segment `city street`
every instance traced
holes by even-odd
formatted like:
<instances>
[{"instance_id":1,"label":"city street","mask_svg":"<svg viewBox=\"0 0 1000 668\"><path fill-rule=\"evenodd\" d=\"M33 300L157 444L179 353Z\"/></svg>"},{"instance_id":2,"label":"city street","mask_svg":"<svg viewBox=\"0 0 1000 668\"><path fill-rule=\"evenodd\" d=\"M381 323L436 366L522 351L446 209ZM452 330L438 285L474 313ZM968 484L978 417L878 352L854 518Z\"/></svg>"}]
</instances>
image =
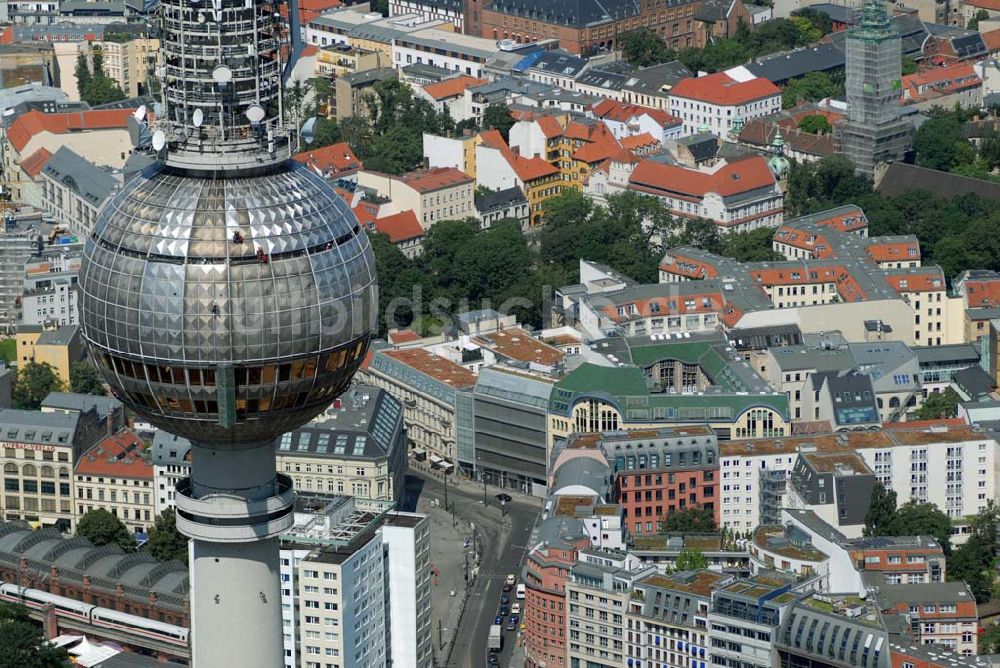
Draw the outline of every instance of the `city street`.
<instances>
[{"instance_id":1,"label":"city street","mask_svg":"<svg viewBox=\"0 0 1000 668\"><path fill-rule=\"evenodd\" d=\"M474 532L478 537L482 551L479 570L456 628L449 628L444 632L445 650L450 642L454 643L447 663L440 654L435 621L435 655L440 657L438 665L459 668L486 666L486 651L489 629L497 613L504 580L509 573L519 575L530 532L540 509L540 501L516 496L506 507L504 516L494 495L501 490L491 486L487 490L488 506L484 510L482 487L471 483L454 484L448 483L448 500L453 506L456 519L454 533L446 538L435 533L433 539L435 543L444 538L443 544L461 547L463 539ZM433 498L439 500L443 506L431 508L432 519L444 512L444 484L439 475L411 470L407 477L404 508L418 508L422 513ZM504 630L504 650L500 657L500 666L507 666L519 631ZM447 598L445 593L431 598L435 605L459 604L459 597ZM435 609L433 618L449 620L456 611ZM464 579L458 565L458 574L442 572L442 578L461 583ZM439 531L439 522L433 522L432 531ZM447 560L447 555L441 554L441 560ZM460 553L456 563L462 563Z\"/></svg>"}]
</instances>

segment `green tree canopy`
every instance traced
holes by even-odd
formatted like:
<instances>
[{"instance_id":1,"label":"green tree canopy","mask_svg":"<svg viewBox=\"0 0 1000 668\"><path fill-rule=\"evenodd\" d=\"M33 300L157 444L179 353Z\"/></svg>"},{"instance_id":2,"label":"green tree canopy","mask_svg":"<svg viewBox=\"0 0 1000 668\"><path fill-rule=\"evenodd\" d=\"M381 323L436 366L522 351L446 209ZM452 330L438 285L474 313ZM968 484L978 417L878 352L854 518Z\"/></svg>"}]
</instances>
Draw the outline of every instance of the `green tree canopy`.
<instances>
[{"instance_id":1,"label":"green tree canopy","mask_svg":"<svg viewBox=\"0 0 1000 668\"><path fill-rule=\"evenodd\" d=\"M947 575L949 580L965 582L970 588L978 603L985 603L992 598L997 559L995 554L997 535L997 524L1000 519L1000 508L991 498L983 510L978 513L971 523L971 531L966 543L953 551L947 560Z\"/></svg>"},{"instance_id":2,"label":"green tree canopy","mask_svg":"<svg viewBox=\"0 0 1000 668\"><path fill-rule=\"evenodd\" d=\"M56 647L45 640L40 628L33 623L26 608L22 606L0 603L0 668L63 668L69 665L69 656L65 649Z\"/></svg>"},{"instance_id":3,"label":"green tree canopy","mask_svg":"<svg viewBox=\"0 0 1000 668\"><path fill-rule=\"evenodd\" d=\"M773 228L766 227L744 232L730 232L722 237L722 255L746 262L753 262L783 260L784 256L774 250L772 243L774 232Z\"/></svg>"},{"instance_id":4,"label":"green tree canopy","mask_svg":"<svg viewBox=\"0 0 1000 668\"><path fill-rule=\"evenodd\" d=\"M902 75L908 75L916 73L919 69L918 63L910 56L903 56L901 65L902 69Z\"/></svg>"},{"instance_id":5,"label":"green tree canopy","mask_svg":"<svg viewBox=\"0 0 1000 668\"><path fill-rule=\"evenodd\" d=\"M135 539L121 520L106 510L100 509L95 509L84 514L77 525L76 535L90 540L95 546L116 545L124 551L133 551L136 546Z\"/></svg>"},{"instance_id":6,"label":"green tree canopy","mask_svg":"<svg viewBox=\"0 0 1000 668\"><path fill-rule=\"evenodd\" d=\"M932 503L919 503L910 501L898 508L894 516L889 522L883 535L900 536L931 535L940 544L946 555L950 554L950 533L952 528L950 519Z\"/></svg>"},{"instance_id":7,"label":"green tree canopy","mask_svg":"<svg viewBox=\"0 0 1000 668\"><path fill-rule=\"evenodd\" d=\"M949 386L942 392L930 392L927 398L916 412L917 419L925 420L943 418L951 418L957 416L957 409L960 398L956 391Z\"/></svg>"},{"instance_id":8,"label":"green tree canopy","mask_svg":"<svg viewBox=\"0 0 1000 668\"><path fill-rule=\"evenodd\" d=\"M844 81L844 75L842 71L835 74L816 71L790 81L786 83L782 90L782 107L786 109L793 108L804 102L813 102L832 97L842 96L845 92Z\"/></svg>"},{"instance_id":9,"label":"green tree canopy","mask_svg":"<svg viewBox=\"0 0 1000 668\"><path fill-rule=\"evenodd\" d=\"M188 564L188 539L177 530L174 510L167 509L155 518L154 526L150 532L146 546L151 556L162 562L177 560Z\"/></svg>"},{"instance_id":10,"label":"green tree canopy","mask_svg":"<svg viewBox=\"0 0 1000 668\"><path fill-rule=\"evenodd\" d=\"M984 633L980 635L978 644L980 655L990 655L1000 653L1000 624L995 623L986 625Z\"/></svg>"},{"instance_id":11,"label":"green tree canopy","mask_svg":"<svg viewBox=\"0 0 1000 668\"><path fill-rule=\"evenodd\" d=\"M507 106L499 104L491 104L483 111L482 128L486 130L493 129L498 130L503 137L505 141L509 141L509 133L515 122L515 120Z\"/></svg>"},{"instance_id":12,"label":"green tree canopy","mask_svg":"<svg viewBox=\"0 0 1000 668\"><path fill-rule=\"evenodd\" d=\"M971 19L967 22L967 29L974 31L978 31L980 21L988 20L990 19L990 15L988 11L984 9L979 9Z\"/></svg>"},{"instance_id":13,"label":"green tree canopy","mask_svg":"<svg viewBox=\"0 0 1000 668\"><path fill-rule=\"evenodd\" d=\"M675 570L679 572L691 571L708 568L709 562L702 552L691 548L683 548L677 556Z\"/></svg>"},{"instance_id":14,"label":"green tree canopy","mask_svg":"<svg viewBox=\"0 0 1000 668\"><path fill-rule=\"evenodd\" d=\"M663 40L655 33L647 28L640 28L624 34L619 41L622 51L623 58L630 63L642 67L664 63L676 58L676 52L669 48Z\"/></svg>"},{"instance_id":15,"label":"green tree canopy","mask_svg":"<svg viewBox=\"0 0 1000 668\"><path fill-rule=\"evenodd\" d=\"M812 114L804 117L799 123L798 128L804 132L812 134L830 134L832 131L832 127L828 119L824 116L820 114Z\"/></svg>"},{"instance_id":16,"label":"green tree canopy","mask_svg":"<svg viewBox=\"0 0 1000 668\"><path fill-rule=\"evenodd\" d=\"M890 527L896 515L897 507L897 495L895 491L888 489L878 482L873 491L866 516L863 532L865 536L880 536L889 535Z\"/></svg>"},{"instance_id":17,"label":"green tree canopy","mask_svg":"<svg viewBox=\"0 0 1000 668\"><path fill-rule=\"evenodd\" d=\"M88 394L100 396L106 396L106 392L100 375L94 365L88 361L82 360L71 365L70 370L70 377L71 391L80 394Z\"/></svg>"},{"instance_id":18,"label":"green tree canopy","mask_svg":"<svg viewBox=\"0 0 1000 668\"><path fill-rule=\"evenodd\" d=\"M701 506L693 506L668 513L663 520L663 532L704 533L714 533L718 531L713 511Z\"/></svg>"},{"instance_id":19,"label":"green tree canopy","mask_svg":"<svg viewBox=\"0 0 1000 668\"><path fill-rule=\"evenodd\" d=\"M820 37L816 37L816 41L821 37L830 34L833 30L833 21L829 15L809 6L792 12L792 18L798 17L806 19L814 30L819 33Z\"/></svg>"},{"instance_id":20,"label":"green tree canopy","mask_svg":"<svg viewBox=\"0 0 1000 668\"><path fill-rule=\"evenodd\" d=\"M52 392L63 391L65 386L53 367L47 363L37 363L32 361L21 365L18 369L12 397L15 408L30 410L35 410L39 409L43 400Z\"/></svg>"},{"instance_id":21,"label":"green tree canopy","mask_svg":"<svg viewBox=\"0 0 1000 668\"><path fill-rule=\"evenodd\" d=\"M947 171L962 163L971 163L975 156L974 150L964 136L961 122L952 116L940 116L930 118L921 125L914 136L913 146L917 164L924 167Z\"/></svg>"}]
</instances>

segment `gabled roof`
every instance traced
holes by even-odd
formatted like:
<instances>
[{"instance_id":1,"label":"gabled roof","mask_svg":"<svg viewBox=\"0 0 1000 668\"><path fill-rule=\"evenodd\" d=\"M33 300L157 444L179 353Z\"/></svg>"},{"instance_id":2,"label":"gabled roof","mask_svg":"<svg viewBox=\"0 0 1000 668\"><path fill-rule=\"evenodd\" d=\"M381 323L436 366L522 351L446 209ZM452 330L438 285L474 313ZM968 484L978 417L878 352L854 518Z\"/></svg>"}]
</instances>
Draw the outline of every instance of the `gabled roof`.
<instances>
[{"instance_id":1,"label":"gabled roof","mask_svg":"<svg viewBox=\"0 0 1000 668\"><path fill-rule=\"evenodd\" d=\"M296 161L308 166L321 175L326 176L332 176L355 172L363 167L362 163L355 155L349 145L345 141L327 146L298 153L293 156Z\"/></svg>"},{"instance_id":2,"label":"gabled roof","mask_svg":"<svg viewBox=\"0 0 1000 668\"><path fill-rule=\"evenodd\" d=\"M754 156L731 162L712 173L651 160L641 161L630 177L630 185L641 189L674 192L699 198L712 191L724 197L774 185L775 179L769 168L765 159L761 156Z\"/></svg>"},{"instance_id":3,"label":"gabled roof","mask_svg":"<svg viewBox=\"0 0 1000 668\"><path fill-rule=\"evenodd\" d=\"M374 221L374 226L377 231L387 235L392 243L398 243L422 237L424 232L412 210L407 210Z\"/></svg>"},{"instance_id":4,"label":"gabled roof","mask_svg":"<svg viewBox=\"0 0 1000 668\"><path fill-rule=\"evenodd\" d=\"M76 465L75 475L98 475L130 478L153 479L153 468L142 458L143 442L134 432L124 430L102 440L81 456Z\"/></svg>"},{"instance_id":5,"label":"gabled roof","mask_svg":"<svg viewBox=\"0 0 1000 668\"><path fill-rule=\"evenodd\" d=\"M550 163L539 157L525 158L512 152L498 130L489 130L480 133L481 144L499 150L502 155L521 181L526 183L533 180L558 173L558 169Z\"/></svg>"},{"instance_id":6,"label":"gabled roof","mask_svg":"<svg viewBox=\"0 0 1000 668\"><path fill-rule=\"evenodd\" d=\"M32 178L36 177L42 170L53 154L43 147L21 161L20 166L21 170L28 176Z\"/></svg>"},{"instance_id":7,"label":"gabled roof","mask_svg":"<svg viewBox=\"0 0 1000 668\"><path fill-rule=\"evenodd\" d=\"M680 97L714 104L731 106L781 95L780 89L767 79L756 78L741 82L734 79L723 71L705 76L685 79L676 84L670 91L670 97Z\"/></svg>"},{"instance_id":8,"label":"gabled roof","mask_svg":"<svg viewBox=\"0 0 1000 668\"><path fill-rule=\"evenodd\" d=\"M648 133L642 133L642 134L625 137L620 140L622 147L626 149L640 149L659 145L660 141Z\"/></svg>"},{"instance_id":9,"label":"gabled roof","mask_svg":"<svg viewBox=\"0 0 1000 668\"><path fill-rule=\"evenodd\" d=\"M419 170L405 174L400 179L415 190L422 193L431 192L473 182L472 178L456 168L452 167L442 167L423 170Z\"/></svg>"},{"instance_id":10,"label":"gabled roof","mask_svg":"<svg viewBox=\"0 0 1000 668\"><path fill-rule=\"evenodd\" d=\"M94 110L66 113L45 114L39 111L30 111L20 116L10 127L7 132L8 141L19 154L33 137L43 132L55 134L65 134L78 131L108 129L126 129L127 119L134 113L134 109L115 109L111 110Z\"/></svg>"},{"instance_id":11,"label":"gabled roof","mask_svg":"<svg viewBox=\"0 0 1000 668\"><path fill-rule=\"evenodd\" d=\"M447 79L434 83L428 84L423 87L424 92L435 100L439 101L457 97L463 95L467 88L484 84L488 80L465 75L460 76Z\"/></svg>"},{"instance_id":12,"label":"gabled roof","mask_svg":"<svg viewBox=\"0 0 1000 668\"><path fill-rule=\"evenodd\" d=\"M117 182L114 177L66 147L62 145L46 163L41 173L57 182L66 186L95 207L100 206L118 186Z\"/></svg>"}]
</instances>

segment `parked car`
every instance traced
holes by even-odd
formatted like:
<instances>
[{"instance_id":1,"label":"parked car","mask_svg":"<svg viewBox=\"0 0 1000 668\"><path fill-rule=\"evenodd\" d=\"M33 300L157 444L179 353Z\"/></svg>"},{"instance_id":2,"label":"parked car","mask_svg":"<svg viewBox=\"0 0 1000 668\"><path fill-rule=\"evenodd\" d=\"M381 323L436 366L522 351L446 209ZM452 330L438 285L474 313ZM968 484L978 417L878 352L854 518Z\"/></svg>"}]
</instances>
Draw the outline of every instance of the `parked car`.
<instances>
[{"instance_id":1,"label":"parked car","mask_svg":"<svg viewBox=\"0 0 1000 668\"><path fill-rule=\"evenodd\" d=\"M521 609L520 603L516 602L515 602L511 605L511 609L510 611L512 615L517 615L520 613Z\"/></svg>"},{"instance_id":2,"label":"parked car","mask_svg":"<svg viewBox=\"0 0 1000 668\"><path fill-rule=\"evenodd\" d=\"M503 604L508 604L510 601L510 597L508 592L502 592L500 599L500 603Z\"/></svg>"},{"instance_id":3,"label":"parked car","mask_svg":"<svg viewBox=\"0 0 1000 668\"><path fill-rule=\"evenodd\" d=\"M495 496L495 498L502 503L508 503L512 501L512 497L508 494L504 493L500 493Z\"/></svg>"},{"instance_id":4,"label":"parked car","mask_svg":"<svg viewBox=\"0 0 1000 668\"><path fill-rule=\"evenodd\" d=\"M502 625L503 623L503 616L498 615L495 619L494 625Z\"/></svg>"},{"instance_id":5,"label":"parked car","mask_svg":"<svg viewBox=\"0 0 1000 668\"><path fill-rule=\"evenodd\" d=\"M499 612L500 617L505 617L509 614L510 610L508 605L505 604L500 607Z\"/></svg>"},{"instance_id":6,"label":"parked car","mask_svg":"<svg viewBox=\"0 0 1000 668\"><path fill-rule=\"evenodd\" d=\"M511 615L506 626L506 630L513 631L517 629L519 619L519 615Z\"/></svg>"}]
</instances>

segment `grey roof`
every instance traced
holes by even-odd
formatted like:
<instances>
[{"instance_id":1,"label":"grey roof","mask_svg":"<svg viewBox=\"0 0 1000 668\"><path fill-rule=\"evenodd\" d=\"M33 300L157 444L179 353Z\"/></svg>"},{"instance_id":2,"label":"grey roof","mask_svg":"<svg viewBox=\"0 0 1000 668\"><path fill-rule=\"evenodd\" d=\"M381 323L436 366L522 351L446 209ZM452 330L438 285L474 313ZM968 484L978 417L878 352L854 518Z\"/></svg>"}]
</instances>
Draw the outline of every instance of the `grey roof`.
<instances>
[{"instance_id":1,"label":"grey roof","mask_svg":"<svg viewBox=\"0 0 1000 668\"><path fill-rule=\"evenodd\" d=\"M26 84L19 86L0 89L0 115L6 110L24 102L46 102L51 101L57 103L70 101L67 94L58 88L33 84Z\"/></svg>"},{"instance_id":2,"label":"grey roof","mask_svg":"<svg viewBox=\"0 0 1000 668\"><path fill-rule=\"evenodd\" d=\"M824 371L845 370L854 368L856 364L854 357L848 349L841 347L829 349L821 348L815 348L804 345L797 345L772 349L771 353L779 369L784 372L808 370Z\"/></svg>"},{"instance_id":3,"label":"grey roof","mask_svg":"<svg viewBox=\"0 0 1000 668\"><path fill-rule=\"evenodd\" d=\"M449 33L441 30L428 29L422 31L402 33L395 37L396 42L410 43L434 49L438 49L480 59L484 62L499 49L494 46L485 47L485 40L482 46L470 42L471 40L462 41L448 38Z\"/></svg>"},{"instance_id":4,"label":"grey roof","mask_svg":"<svg viewBox=\"0 0 1000 668\"><path fill-rule=\"evenodd\" d=\"M479 396L487 396L516 403L520 406L530 406L544 412L547 410L552 390L552 382L535 377L506 371L501 367L484 367L479 374L474 392Z\"/></svg>"},{"instance_id":5,"label":"grey roof","mask_svg":"<svg viewBox=\"0 0 1000 668\"><path fill-rule=\"evenodd\" d=\"M770 55L747 64L746 69L757 76L767 79L778 85L782 84L792 79L800 77L814 71L825 72L840 68L845 65L845 57L843 52L831 44L826 43L797 50Z\"/></svg>"},{"instance_id":6,"label":"grey roof","mask_svg":"<svg viewBox=\"0 0 1000 668\"><path fill-rule=\"evenodd\" d=\"M837 371L819 372L811 375L813 387L819 389L825 384L832 399L831 407L836 425L855 425L880 421L872 379L866 375L852 370L850 371Z\"/></svg>"},{"instance_id":7,"label":"grey roof","mask_svg":"<svg viewBox=\"0 0 1000 668\"><path fill-rule=\"evenodd\" d=\"M151 457L153 465L189 465L190 461L188 457L192 444L185 438L157 429L153 439Z\"/></svg>"},{"instance_id":8,"label":"grey roof","mask_svg":"<svg viewBox=\"0 0 1000 668\"><path fill-rule=\"evenodd\" d=\"M43 331L43 332L36 342L36 345L52 345L61 346L68 345L79 332L79 325L63 325L56 329Z\"/></svg>"},{"instance_id":9,"label":"grey roof","mask_svg":"<svg viewBox=\"0 0 1000 668\"><path fill-rule=\"evenodd\" d=\"M428 80L439 81L455 76L454 71L426 63L413 63L400 69L406 75L413 78L430 79Z\"/></svg>"},{"instance_id":10,"label":"grey roof","mask_svg":"<svg viewBox=\"0 0 1000 668\"><path fill-rule=\"evenodd\" d=\"M818 3L820 4L809 5L810 8L827 15L835 22L843 23L848 25L852 25L856 23L856 10L846 5L831 3Z\"/></svg>"},{"instance_id":11,"label":"grey roof","mask_svg":"<svg viewBox=\"0 0 1000 668\"><path fill-rule=\"evenodd\" d=\"M783 512L789 513L795 520L803 525L813 533L834 543L842 545L848 540L846 536L837 529L821 518L813 510L795 509L784 509Z\"/></svg>"},{"instance_id":12,"label":"grey roof","mask_svg":"<svg viewBox=\"0 0 1000 668\"><path fill-rule=\"evenodd\" d=\"M992 182L899 162L891 163L876 189L881 195L893 197L901 195L911 190L925 190L936 196L949 198L961 194L974 194L986 199L1000 199L1000 183Z\"/></svg>"},{"instance_id":13,"label":"grey roof","mask_svg":"<svg viewBox=\"0 0 1000 668\"><path fill-rule=\"evenodd\" d=\"M803 340L803 335L798 325L794 324L779 325L747 328L736 328L728 330L726 336L733 348L740 351L773 348L801 344Z\"/></svg>"},{"instance_id":14,"label":"grey roof","mask_svg":"<svg viewBox=\"0 0 1000 668\"><path fill-rule=\"evenodd\" d=\"M916 355L905 343L898 341L874 341L848 344L847 348L852 355L859 370L872 379L873 388L877 392L896 392L920 390L919 373L919 366Z\"/></svg>"},{"instance_id":15,"label":"grey roof","mask_svg":"<svg viewBox=\"0 0 1000 668\"><path fill-rule=\"evenodd\" d=\"M559 50L553 50L542 54L529 69L533 70L537 70L562 76L576 77L588 66L589 62L587 59Z\"/></svg>"},{"instance_id":16,"label":"grey roof","mask_svg":"<svg viewBox=\"0 0 1000 668\"><path fill-rule=\"evenodd\" d=\"M741 0L704 0L696 8L694 14L694 18L699 21L710 22L717 22L726 20L736 1Z\"/></svg>"},{"instance_id":17,"label":"grey roof","mask_svg":"<svg viewBox=\"0 0 1000 668\"><path fill-rule=\"evenodd\" d=\"M531 540L532 545L544 544L559 547L565 545L566 539L586 536L580 519L563 516L552 516L537 522L532 531Z\"/></svg>"},{"instance_id":18,"label":"grey roof","mask_svg":"<svg viewBox=\"0 0 1000 668\"><path fill-rule=\"evenodd\" d=\"M340 78L348 83L352 86L362 86L371 85L377 82L397 77L396 70L389 68L377 68L348 74Z\"/></svg>"},{"instance_id":19,"label":"grey roof","mask_svg":"<svg viewBox=\"0 0 1000 668\"><path fill-rule=\"evenodd\" d=\"M171 661L160 661L155 657L147 656L133 652L122 652L110 658L103 660L96 664L93 664L94 668L181 668L182 665Z\"/></svg>"},{"instance_id":20,"label":"grey roof","mask_svg":"<svg viewBox=\"0 0 1000 668\"><path fill-rule=\"evenodd\" d=\"M621 90L625 82L631 77L631 73L621 72L610 72L603 69L591 68L576 77L576 81L578 85L585 85L610 90Z\"/></svg>"},{"instance_id":21,"label":"grey roof","mask_svg":"<svg viewBox=\"0 0 1000 668\"><path fill-rule=\"evenodd\" d=\"M279 452L291 455L296 454L343 459L381 459L389 456L399 441L398 435L403 431L402 404L394 397L381 389L356 383L340 399L337 405L330 408L316 420L282 436L279 442Z\"/></svg>"},{"instance_id":22,"label":"grey roof","mask_svg":"<svg viewBox=\"0 0 1000 668\"><path fill-rule=\"evenodd\" d=\"M946 345L913 347L913 351L916 353L918 361L922 365L968 362L977 364L979 360L979 351L977 347L971 344L962 343Z\"/></svg>"},{"instance_id":23,"label":"grey roof","mask_svg":"<svg viewBox=\"0 0 1000 668\"><path fill-rule=\"evenodd\" d=\"M0 409L0 440L49 445L71 445L80 416L74 413L46 412L12 409Z\"/></svg>"},{"instance_id":24,"label":"grey roof","mask_svg":"<svg viewBox=\"0 0 1000 668\"><path fill-rule=\"evenodd\" d=\"M974 399L988 395L996 388L996 382L987 372L977 365L974 365L969 367L955 372L952 377L954 382L971 397Z\"/></svg>"},{"instance_id":25,"label":"grey roof","mask_svg":"<svg viewBox=\"0 0 1000 668\"><path fill-rule=\"evenodd\" d=\"M709 160L715 157L719 147L719 142L717 137L713 134L708 132L691 135L678 139L677 143L688 148L694 159L698 162Z\"/></svg>"},{"instance_id":26,"label":"grey roof","mask_svg":"<svg viewBox=\"0 0 1000 668\"><path fill-rule=\"evenodd\" d=\"M623 88L639 93L652 94L663 93L663 87L671 87L682 80L693 76L693 72L681 62L676 60L640 69L632 73L630 77L624 83Z\"/></svg>"},{"instance_id":27,"label":"grey roof","mask_svg":"<svg viewBox=\"0 0 1000 668\"><path fill-rule=\"evenodd\" d=\"M576 457L565 462L555 471L553 484L551 488L555 492L562 488L573 485L579 485L589 488L598 497L606 499L610 489L610 468L607 463L599 461L590 457Z\"/></svg>"},{"instance_id":28,"label":"grey roof","mask_svg":"<svg viewBox=\"0 0 1000 668\"><path fill-rule=\"evenodd\" d=\"M105 417L122 409L122 402L112 397L100 396L67 392L51 392L41 403L41 408L50 408L58 410L81 412L96 408L99 416Z\"/></svg>"},{"instance_id":29,"label":"grey roof","mask_svg":"<svg viewBox=\"0 0 1000 668\"><path fill-rule=\"evenodd\" d=\"M110 15L124 15L126 8L126 4L124 0L61 0L59 7L59 11L61 15L73 14L80 12L82 16Z\"/></svg>"},{"instance_id":30,"label":"grey roof","mask_svg":"<svg viewBox=\"0 0 1000 668\"><path fill-rule=\"evenodd\" d=\"M941 604L971 602L975 600L965 582L948 581L950 582L903 583L879 587L876 595L883 608L889 608L901 604L915 604L932 603Z\"/></svg>"},{"instance_id":31,"label":"grey roof","mask_svg":"<svg viewBox=\"0 0 1000 668\"><path fill-rule=\"evenodd\" d=\"M67 147L61 146L47 162L41 173L66 186L93 206L98 207L114 192L118 185L114 177L79 155Z\"/></svg>"},{"instance_id":32,"label":"grey roof","mask_svg":"<svg viewBox=\"0 0 1000 668\"><path fill-rule=\"evenodd\" d=\"M520 188L515 186L507 189L495 191L491 191L481 194L477 193L475 196L475 206L478 212L483 213L498 210L502 210L514 205L523 204L527 202L526 198Z\"/></svg>"},{"instance_id":33,"label":"grey roof","mask_svg":"<svg viewBox=\"0 0 1000 668\"><path fill-rule=\"evenodd\" d=\"M490 10L498 13L525 17L548 23L581 28L586 26L608 23L614 20L638 15L640 11L640 3L635 0L552 0L494 0ZM673 6L688 4L685 0L671 0L668 5Z\"/></svg>"}]
</instances>

